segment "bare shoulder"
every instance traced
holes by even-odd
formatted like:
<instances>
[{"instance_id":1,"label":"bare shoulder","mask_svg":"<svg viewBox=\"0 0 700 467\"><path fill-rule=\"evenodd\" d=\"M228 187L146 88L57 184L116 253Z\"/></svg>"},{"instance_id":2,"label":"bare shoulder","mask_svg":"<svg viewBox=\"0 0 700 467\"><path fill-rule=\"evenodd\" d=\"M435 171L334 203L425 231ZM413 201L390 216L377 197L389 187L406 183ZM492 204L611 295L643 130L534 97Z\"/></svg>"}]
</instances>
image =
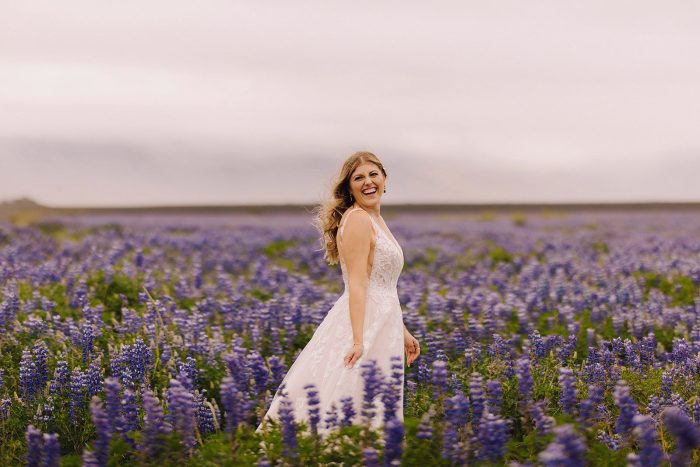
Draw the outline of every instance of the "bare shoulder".
<instances>
[{"instance_id":1,"label":"bare shoulder","mask_svg":"<svg viewBox=\"0 0 700 467\"><path fill-rule=\"evenodd\" d=\"M364 209L357 209L350 213L346 213L346 217L344 220L344 230L343 237L349 240L351 238L361 238L368 237L368 234L371 233L371 220L369 215Z\"/></svg>"}]
</instances>

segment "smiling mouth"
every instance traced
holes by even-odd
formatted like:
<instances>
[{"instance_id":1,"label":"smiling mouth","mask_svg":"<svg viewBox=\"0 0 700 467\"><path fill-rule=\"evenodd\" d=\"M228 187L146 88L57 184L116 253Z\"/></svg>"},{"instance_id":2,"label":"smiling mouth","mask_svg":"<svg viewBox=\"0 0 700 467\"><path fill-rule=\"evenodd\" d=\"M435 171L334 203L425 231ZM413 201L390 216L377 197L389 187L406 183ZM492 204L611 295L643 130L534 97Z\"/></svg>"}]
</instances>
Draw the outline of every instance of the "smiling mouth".
<instances>
[{"instance_id":1,"label":"smiling mouth","mask_svg":"<svg viewBox=\"0 0 700 467\"><path fill-rule=\"evenodd\" d=\"M371 189L366 191L361 192L366 196L370 196L376 193L377 191L376 187Z\"/></svg>"}]
</instances>

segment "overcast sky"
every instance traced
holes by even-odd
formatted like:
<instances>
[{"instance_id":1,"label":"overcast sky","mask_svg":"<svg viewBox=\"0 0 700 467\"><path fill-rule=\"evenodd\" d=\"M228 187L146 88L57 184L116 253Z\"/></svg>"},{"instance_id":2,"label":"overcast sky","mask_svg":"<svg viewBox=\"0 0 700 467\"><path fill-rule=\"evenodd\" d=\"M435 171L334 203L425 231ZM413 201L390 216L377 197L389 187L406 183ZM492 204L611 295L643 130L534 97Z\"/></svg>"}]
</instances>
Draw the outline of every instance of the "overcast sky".
<instances>
[{"instance_id":1,"label":"overcast sky","mask_svg":"<svg viewBox=\"0 0 700 467\"><path fill-rule=\"evenodd\" d=\"M384 203L474 202L700 201L700 3L688 0L589 0L577 2L545 1L319 1L269 2L150 0L0 1L0 200L25 196L53 206L315 202L325 195L344 158L355 150L370 149L383 160L389 173Z\"/></svg>"}]
</instances>

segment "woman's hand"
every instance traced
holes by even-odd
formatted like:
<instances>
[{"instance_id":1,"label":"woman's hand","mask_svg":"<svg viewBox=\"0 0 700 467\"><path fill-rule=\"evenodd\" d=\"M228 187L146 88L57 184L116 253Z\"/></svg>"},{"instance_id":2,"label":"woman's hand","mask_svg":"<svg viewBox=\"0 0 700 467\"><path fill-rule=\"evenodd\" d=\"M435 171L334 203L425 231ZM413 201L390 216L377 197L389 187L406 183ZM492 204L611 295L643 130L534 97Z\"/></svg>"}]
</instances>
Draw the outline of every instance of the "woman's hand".
<instances>
[{"instance_id":1,"label":"woman's hand","mask_svg":"<svg viewBox=\"0 0 700 467\"><path fill-rule=\"evenodd\" d=\"M346 368L352 368L357 361L363 353L363 344L359 343L355 343L352 347L346 354L344 358L344 364Z\"/></svg>"},{"instance_id":2,"label":"woman's hand","mask_svg":"<svg viewBox=\"0 0 700 467\"><path fill-rule=\"evenodd\" d=\"M413 361L415 361L420 354L420 347L417 339L411 335L411 333L404 327L404 345L407 363L409 367Z\"/></svg>"}]
</instances>

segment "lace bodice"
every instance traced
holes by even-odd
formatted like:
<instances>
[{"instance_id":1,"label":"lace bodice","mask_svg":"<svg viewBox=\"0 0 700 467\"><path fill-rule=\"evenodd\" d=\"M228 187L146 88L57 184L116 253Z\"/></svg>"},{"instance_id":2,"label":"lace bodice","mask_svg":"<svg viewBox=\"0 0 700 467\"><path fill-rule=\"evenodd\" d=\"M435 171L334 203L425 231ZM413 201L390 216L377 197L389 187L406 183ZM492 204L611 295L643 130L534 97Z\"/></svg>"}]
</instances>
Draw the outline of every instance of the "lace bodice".
<instances>
[{"instance_id":1,"label":"lace bodice","mask_svg":"<svg viewBox=\"0 0 700 467\"><path fill-rule=\"evenodd\" d=\"M373 254L372 268L368 286L368 293L376 292L383 293L397 294L397 287L398 279L404 264L404 258L402 249L398 243L393 239L387 233L370 215L369 217L376 232L376 241ZM346 266L341 255L340 262L345 289L344 295L349 291L348 275ZM348 218L353 212L363 208L356 207L347 212L338 231L338 237L342 237L342 232Z\"/></svg>"}]
</instances>

